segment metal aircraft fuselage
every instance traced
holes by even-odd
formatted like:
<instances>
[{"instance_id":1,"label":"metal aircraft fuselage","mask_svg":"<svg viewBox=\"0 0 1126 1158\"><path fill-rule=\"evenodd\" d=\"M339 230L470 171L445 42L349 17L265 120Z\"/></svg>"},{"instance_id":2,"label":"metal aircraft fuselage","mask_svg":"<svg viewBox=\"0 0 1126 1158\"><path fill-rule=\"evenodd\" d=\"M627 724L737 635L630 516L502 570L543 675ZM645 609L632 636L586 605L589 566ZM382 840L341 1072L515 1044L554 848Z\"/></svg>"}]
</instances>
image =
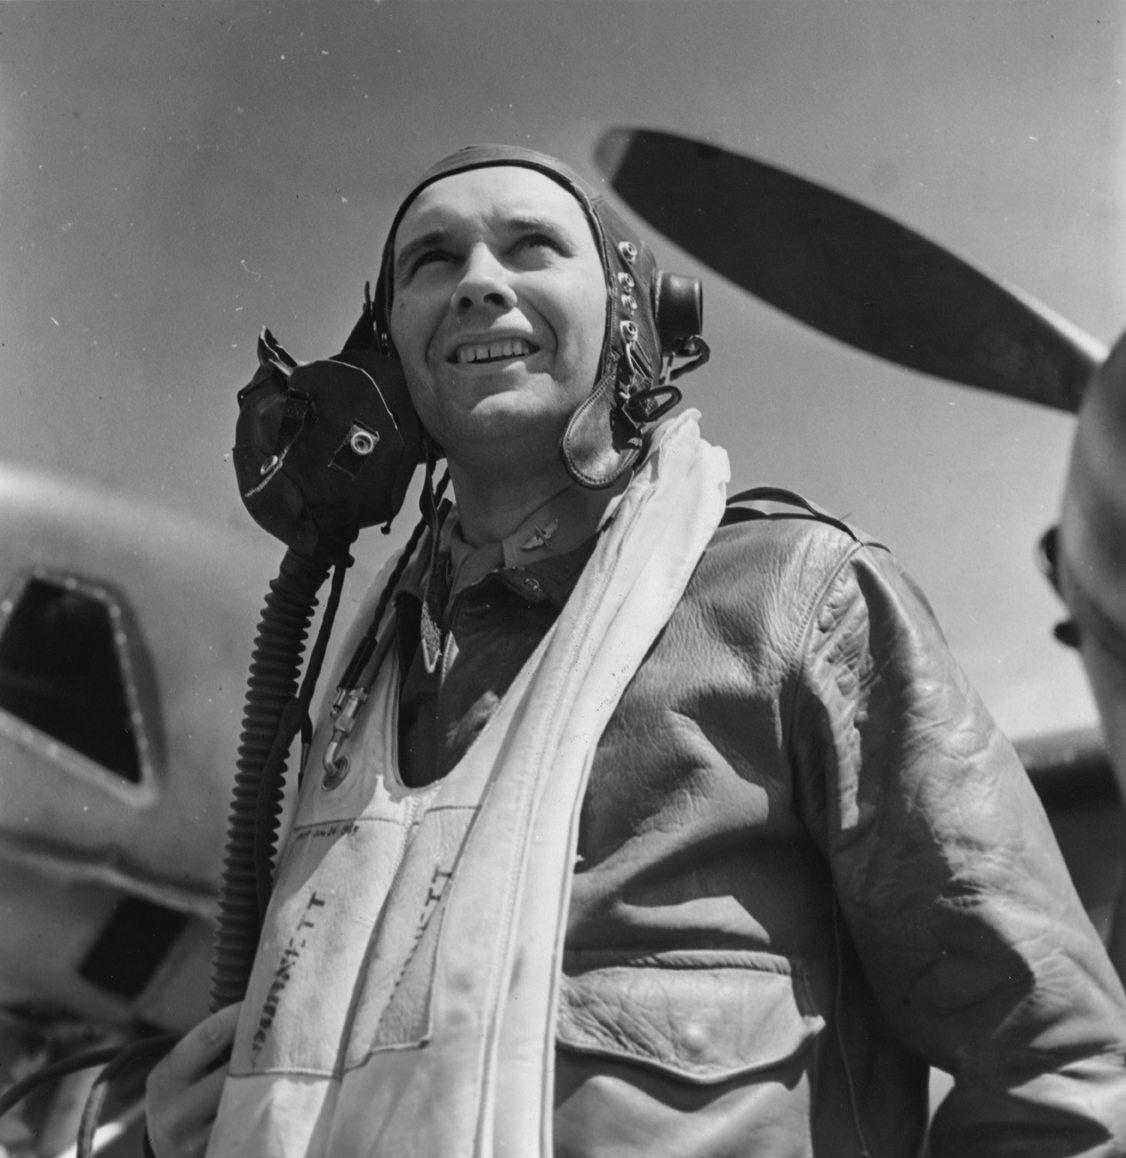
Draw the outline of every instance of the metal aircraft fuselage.
<instances>
[{"instance_id":1,"label":"metal aircraft fuselage","mask_svg":"<svg viewBox=\"0 0 1126 1158\"><path fill-rule=\"evenodd\" d=\"M256 613L276 553L268 542L188 519L141 501L98 492L83 484L0 468L0 907L6 932L0 945L0 1006L56 1007L95 1022L144 1021L175 1029L188 1027L205 1014L210 941L245 677Z\"/></svg>"}]
</instances>

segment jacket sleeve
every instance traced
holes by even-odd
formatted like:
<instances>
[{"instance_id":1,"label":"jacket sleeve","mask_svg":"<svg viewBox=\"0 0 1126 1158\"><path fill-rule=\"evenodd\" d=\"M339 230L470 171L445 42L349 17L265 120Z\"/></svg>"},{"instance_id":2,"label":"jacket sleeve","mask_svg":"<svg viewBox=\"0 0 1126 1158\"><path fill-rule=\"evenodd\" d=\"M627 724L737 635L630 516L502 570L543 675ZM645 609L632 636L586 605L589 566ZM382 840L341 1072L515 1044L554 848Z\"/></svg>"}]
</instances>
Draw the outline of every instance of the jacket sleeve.
<instances>
[{"instance_id":1,"label":"jacket sleeve","mask_svg":"<svg viewBox=\"0 0 1126 1158\"><path fill-rule=\"evenodd\" d=\"M840 910L878 1003L905 1047L954 1076L955 1085L933 1121L931 1147L935 1156L1018 1155L1126 1155L1126 996L1077 897L1042 806L1017 757L956 665L925 600L882 548L853 547L824 584L807 626L791 722L792 752L808 824L828 857Z\"/></svg>"}]
</instances>

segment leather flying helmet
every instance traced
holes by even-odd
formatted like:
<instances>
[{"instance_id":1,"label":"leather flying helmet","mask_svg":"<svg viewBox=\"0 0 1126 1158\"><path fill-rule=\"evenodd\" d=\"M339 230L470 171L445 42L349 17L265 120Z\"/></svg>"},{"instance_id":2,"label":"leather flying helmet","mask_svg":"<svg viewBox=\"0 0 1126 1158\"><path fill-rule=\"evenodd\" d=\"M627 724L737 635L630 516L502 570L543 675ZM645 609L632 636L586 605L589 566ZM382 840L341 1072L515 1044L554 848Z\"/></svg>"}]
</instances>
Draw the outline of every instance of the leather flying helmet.
<instances>
[{"instance_id":1,"label":"leather flying helmet","mask_svg":"<svg viewBox=\"0 0 1126 1158\"><path fill-rule=\"evenodd\" d=\"M530 168L559 183L578 200L591 227L607 282L606 324L599 366L591 393L573 414L560 443L560 454L570 477L587 488L598 489L612 485L640 457L647 428L680 401L681 393L671 381L707 360L708 348L699 336L702 320L702 293L698 279L660 272L651 251L607 201L568 166L550 156L515 146L479 145L466 147L437 162L423 175L398 208L385 244L374 299L362 322L374 327L376 349L397 358L389 328L393 287L392 268L395 233L405 213L422 189L452 174L483 167L510 166ZM691 360L673 367L677 359Z\"/></svg>"}]
</instances>

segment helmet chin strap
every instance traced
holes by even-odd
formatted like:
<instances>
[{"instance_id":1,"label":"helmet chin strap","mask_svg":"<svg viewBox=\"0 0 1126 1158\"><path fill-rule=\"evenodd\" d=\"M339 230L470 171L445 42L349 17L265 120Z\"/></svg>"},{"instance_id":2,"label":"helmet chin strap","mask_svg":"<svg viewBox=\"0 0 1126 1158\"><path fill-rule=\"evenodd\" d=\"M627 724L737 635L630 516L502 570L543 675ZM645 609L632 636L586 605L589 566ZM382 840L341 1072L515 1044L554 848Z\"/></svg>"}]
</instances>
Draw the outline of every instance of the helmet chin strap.
<instances>
[{"instance_id":1,"label":"helmet chin strap","mask_svg":"<svg viewBox=\"0 0 1126 1158\"><path fill-rule=\"evenodd\" d=\"M604 489L611 486L636 463L643 446L642 427L632 420L622 404L619 368L623 362L618 351L610 351L606 369L593 391L575 410L560 441L560 456L569 475L575 482L588 489Z\"/></svg>"},{"instance_id":2,"label":"helmet chin strap","mask_svg":"<svg viewBox=\"0 0 1126 1158\"><path fill-rule=\"evenodd\" d=\"M589 489L604 489L614 484L627 471L632 469L644 449L647 429L681 401L681 391L670 381L706 362L710 352L698 335L668 356L669 367L657 383L642 346L636 341L637 327L625 320L620 327L624 354L613 348L608 351L606 369L589 397L576 408L560 442L560 456L571 479ZM693 357L694 361L673 371L671 365L676 356Z\"/></svg>"}]
</instances>

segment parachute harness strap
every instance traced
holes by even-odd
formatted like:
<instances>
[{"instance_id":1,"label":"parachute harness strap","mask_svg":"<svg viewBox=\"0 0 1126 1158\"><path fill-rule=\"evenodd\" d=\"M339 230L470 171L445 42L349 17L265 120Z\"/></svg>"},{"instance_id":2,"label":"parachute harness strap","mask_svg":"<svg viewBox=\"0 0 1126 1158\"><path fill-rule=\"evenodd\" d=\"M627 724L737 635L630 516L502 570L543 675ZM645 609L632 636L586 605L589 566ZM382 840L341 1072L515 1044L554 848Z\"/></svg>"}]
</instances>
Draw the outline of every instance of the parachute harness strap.
<instances>
[{"instance_id":1,"label":"parachute harness strap","mask_svg":"<svg viewBox=\"0 0 1126 1158\"><path fill-rule=\"evenodd\" d=\"M371 662L382 644L389 642L390 632L380 642L378 633L392 597L426 530L431 529L436 542L436 528L449 508L448 503L438 504L449 482L448 469L435 488L431 489L429 471L420 500L422 514L381 592L368 628L353 653L336 692L330 714L333 719L333 731L322 758L324 788L331 790L340 784L349 771L348 759L340 752L354 729L358 717L371 692L380 664ZM360 683L366 668L368 672L367 679Z\"/></svg>"}]
</instances>

